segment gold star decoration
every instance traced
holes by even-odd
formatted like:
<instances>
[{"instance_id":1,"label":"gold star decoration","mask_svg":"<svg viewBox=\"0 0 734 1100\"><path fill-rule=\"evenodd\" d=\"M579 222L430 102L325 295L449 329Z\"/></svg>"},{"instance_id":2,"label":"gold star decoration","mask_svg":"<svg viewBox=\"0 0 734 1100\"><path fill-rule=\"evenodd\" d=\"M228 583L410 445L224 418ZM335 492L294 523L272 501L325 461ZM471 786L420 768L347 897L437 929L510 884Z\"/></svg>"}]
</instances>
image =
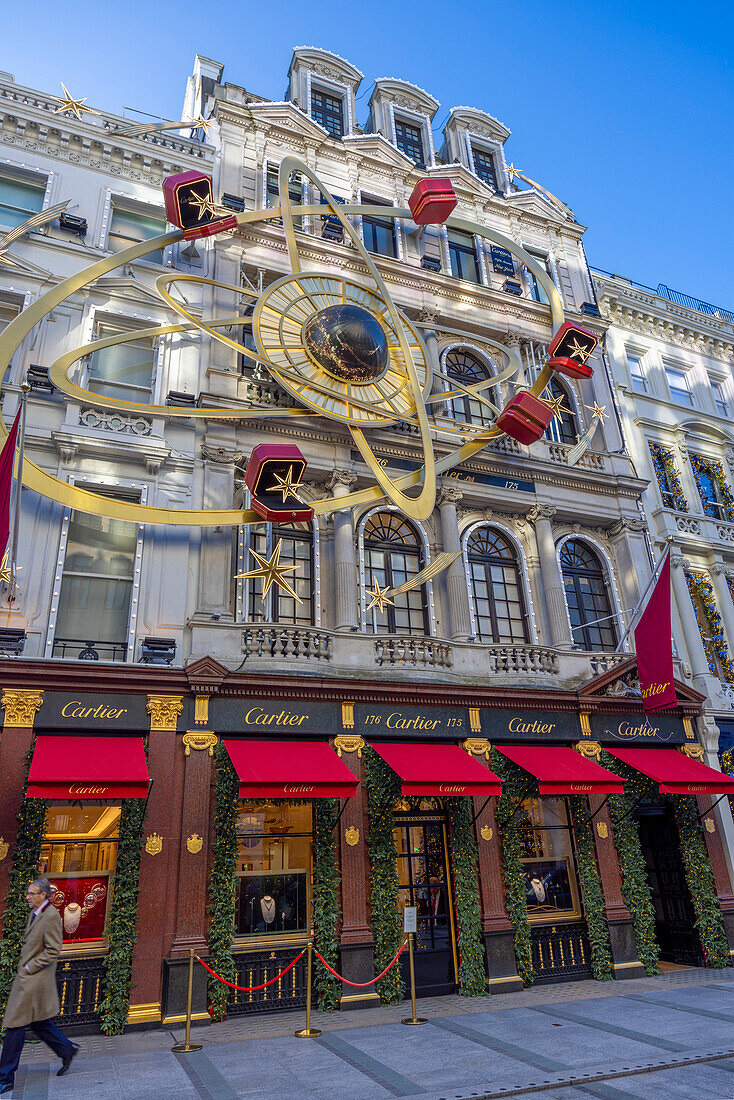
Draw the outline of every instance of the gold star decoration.
<instances>
[{"instance_id":1,"label":"gold star decoration","mask_svg":"<svg viewBox=\"0 0 734 1100\"><path fill-rule=\"evenodd\" d=\"M10 584L12 579L12 569L8 560L9 552L7 548L0 563L0 582Z\"/></svg>"},{"instance_id":2,"label":"gold star decoration","mask_svg":"<svg viewBox=\"0 0 734 1100\"><path fill-rule=\"evenodd\" d=\"M209 128L213 125L213 119L210 118L206 119L201 116L193 117L188 121L188 125L193 129L202 129L208 137Z\"/></svg>"},{"instance_id":3,"label":"gold star decoration","mask_svg":"<svg viewBox=\"0 0 734 1100\"><path fill-rule=\"evenodd\" d=\"M373 589L367 589L366 594L371 597L371 601L366 610L369 611L372 607L376 605L379 612L383 611L385 606L394 606L394 601L385 594L389 591L388 587L382 589L377 580L375 580Z\"/></svg>"},{"instance_id":4,"label":"gold star decoration","mask_svg":"<svg viewBox=\"0 0 734 1100\"><path fill-rule=\"evenodd\" d=\"M54 113L64 113L69 112L74 114L77 119L81 120L84 113L89 113L99 115L100 111L84 106L87 97L79 99L72 97L63 83L61 85L64 94L63 98L54 96L52 98L59 102L61 106L55 109Z\"/></svg>"},{"instance_id":5,"label":"gold star decoration","mask_svg":"<svg viewBox=\"0 0 734 1100\"><path fill-rule=\"evenodd\" d=\"M588 357L591 354L592 348L579 342L575 337L569 349L570 353L570 357L574 358L583 363Z\"/></svg>"},{"instance_id":6,"label":"gold star decoration","mask_svg":"<svg viewBox=\"0 0 734 1100\"><path fill-rule=\"evenodd\" d=\"M282 477L277 474L273 474L276 484L271 487L271 491L274 490L282 493L282 500L284 504L289 496L304 504L303 499L298 490L302 488L302 483L296 478L294 482L293 466L289 466L286 476Z\"/></svg>"},{"instance_id":7,"label":"gold star decoration","mask_svg":"<svg viewBox=\"0 0 734 1100\"><path fill-rule=\"evenodd\" d=\"M564 413L568 413L571 411L563 404L564 396L551 396L542 398L548 406L552 409L554 417L561 418Z\"/></svg>"},{"instance_id":8,"label":"gold star decoration","mask_svg":"<svg viewBox=\"0 0 734 1100\"><path fill-rule=\"evenodd\" d=\"M592 413L592 418L602 423L610 415L606 413L606 406L599 406L598 402L595 401L593 405L585 405L585 408L589 409Z\"/></svg>"},{"instance_id":9,"label":"gold star decoration","mask_svg":"<svg viewBox=\"0 0 734 1100\"><path fill-rule=\"evenodd\" d=\"M217 206L209 196L200 196L193 194L185 200L187 205L198 207L197 220L201 220L207 213L214 217L219 217L219 212Z\"/></svg>"},{"instance_id":10,"label":"gold star decoration","mask_svg":"<svg viewBox=\"0 0 734 1100\"><path fill-rule=\"evenodd\" d=\"M279 539L269 560L250 547L250 552L258 563L259 568L236 575L236 579L252 577L263 577L263 585L262 600L265 600L271 586L276 584L299 602L303 602L285 578L283 574L296 570L298 565L280 565L279 560L283 539Z\"/></svg>"},{"instance_id":11,"label":"gold star decoration","mask_svg":"<svg viewBox=\"0 0 734 1100\"><path fill-rule=\"evenodd\" d=\"M513 183L518 170L516 170L512 162L507 168L507 174L509 182Z\"/></svg>"}]
</instances>

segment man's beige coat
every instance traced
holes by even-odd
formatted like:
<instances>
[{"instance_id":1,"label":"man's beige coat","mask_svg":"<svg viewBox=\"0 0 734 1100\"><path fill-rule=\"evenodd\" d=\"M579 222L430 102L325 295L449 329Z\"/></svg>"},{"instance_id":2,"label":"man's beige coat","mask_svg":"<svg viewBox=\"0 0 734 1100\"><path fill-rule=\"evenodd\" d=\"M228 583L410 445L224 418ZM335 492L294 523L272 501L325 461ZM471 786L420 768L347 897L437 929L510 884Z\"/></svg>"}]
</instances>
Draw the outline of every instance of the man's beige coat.
<instances>
[{"instance_id":1,"label":"man's beige coat","mask_svg":"<svg viewBox=\"0 0 734 1100\"><path fill-rule=\"evenodd\" d=\"M48 904L41 914L31 923L31 913L28 918L18 971L11 988L2 1024L4 1028L25 1026L30 1023L49 1019L58 1015L60 1006L56 982L56 964L62 947L63 933L62 919L55 906Z\"/></svg>"}]
</instances>

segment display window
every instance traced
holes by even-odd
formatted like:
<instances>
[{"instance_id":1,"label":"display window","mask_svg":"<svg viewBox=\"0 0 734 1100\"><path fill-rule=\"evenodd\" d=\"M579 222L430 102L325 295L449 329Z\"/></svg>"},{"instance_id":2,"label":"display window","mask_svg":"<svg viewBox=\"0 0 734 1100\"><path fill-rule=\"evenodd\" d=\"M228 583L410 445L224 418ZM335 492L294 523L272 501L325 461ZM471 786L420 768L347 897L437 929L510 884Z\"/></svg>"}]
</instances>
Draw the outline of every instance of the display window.
<instances>
[{"instance_id":1,"label":"display window","mask_svg":"<svg viewBox=\"0 0 734 1100\"><path fill-rule=\"evenodd\" d=\"M309 928L312 868L312 809L310 804L297 804L289 802L248 802L240 803L237 822L237 878L235 903L235 935L241 937L283 937L306 936Z\"/></svg>"},{"instance_id":2,"label":"display window","mask_svg":"<svg viewBox=\"0 0 734 1100\"><path fill-rule=\"evenodd\" d=\"M104 945L106 919L111 896L111 878L115 871L121 805L85 806L58 804L50 806L47 812L38 872L50 880L53 890L50 900L63 918L63 946L71 948L77 945L100 947Z\"/></svg>"},{"instance_id":3,"label":"display window","mask_svg":"<svg viewBox=\"0 0 734 1100\"><path fill-rule=\"evenodd\" d=\"M563 798L539 797L525 800L517 811L517 826L521 849L520 862L524 873L526 898L529 920L538 922L574 918L581 915L571 831L566 803Z\"/></svg>"}]
</instances>

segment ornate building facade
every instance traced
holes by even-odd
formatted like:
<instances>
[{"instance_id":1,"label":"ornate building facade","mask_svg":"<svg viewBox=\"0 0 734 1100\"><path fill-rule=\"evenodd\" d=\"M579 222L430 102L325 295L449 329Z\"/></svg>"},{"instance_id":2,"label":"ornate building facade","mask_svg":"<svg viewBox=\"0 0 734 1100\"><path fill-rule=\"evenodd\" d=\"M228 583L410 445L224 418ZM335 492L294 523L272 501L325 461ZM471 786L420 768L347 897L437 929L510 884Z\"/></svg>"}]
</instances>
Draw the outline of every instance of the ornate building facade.
<instances>
[{"instance_id":1,"label":"ornate building facade","mask_svg":"<svg viewBox=\"0 0 734 1100\"><path fill-rule=\"evenodd\" d=\"M18 533L20 583L0 638L5 723L0 750L4 784L0 887L7 895L6 937L21 876L39 865L53 877L66 922L64 1012L74 1021L105 1026L180 1020L188 951L195 950L248 986L269 980L312 936L348 978L364 982L389 958L402 906L416 906L420 920L418 979L421 992L502 992L530 982L651 973L659 951L673 961L725 965L732 891L721 833L729 805L712 810L708 787L657 814L682 847L675 870L687 915L697 903L683 861L693 847L707 868L718 923L700 935L654 919L650 887L641 900L630 885L643 866L639 835L629 841L627 794L577 773L590 759L615 769L614 745L651 744L697 764L696 724L707 682L679 683L679 708L653 726L643 718L626 627L652 572L646 520L639 506L650 477L628 448L601 353L588 380L553 379L546 395L558 412L543 438L528 448L506 435L440 476L434 512L421 521L369 493L375 479L353 435L335 417L311 416L257 359L258 299L292 271L282 219L247 220L247 213L281 206L280 162L294 156L305 169L286 179L301 265L316 279L369 288L365 261L313 178L339 202L399 310L420 335L433 379L432 443L438 459L482 427L543 369L553 328L543 282L508 251L461 227L396 218L421 178L451 179L461 219L503 234L551 279L569 319L602 338L610 322L598 310L579 225L567 207L538 185L520 188L505 155L510 130L483 110L455 106L437 136L435 98L402 79L377 79L360 123L362 73L341 57L306 48L293 51L284 101L272 102L224 80L222 65L198 56L183 102L189 130L137 130L118 116L60 109L55 98L1 79L0 229L68 200L64 219L18 240L0 263L0 317L7 324L51 285L122 248L166 232L161 181L187 170L212 176L215 201L241 218L232 230L193 241L169 232L162 247L83 287L41 321L15 351L3 384L3 419L14 417L23 379L30 378L25 455L60 480L125 504L227 512L251 507L245 472L254 447L264 442L297 444L306 461L304 502L330 502L309 521L192 527L104 518L23 490ZM312 777L259 796L247 760L285 760L328 740L352 796L336 807L325 782L311 798L287 800ZM457 747L504 788L481 798L444 797L422 774L416 791L389 753L395 743L420 763L423 749ZM270 992L222 998L197 971L197 1016L299 1005L305 982L302 962ZM374 459L393 477L420 469L426 455L409 418L369 431ZM96 406L55 390L48 371L62 356L71 381L87 394L138 402L140 413ZM341 985L321 989L324 1003L343 1006L400 995L399 983L356 994ZM107 778L82 774L92 751L110 754L118 738L128 762ZM170 292L200 325L181 326L155 288L168 274L189 277ZM268 561L277 550L293 591L251 575L254 552ZM521 367L481 397L476 387L496 374L502 348L515 352ZM543 772L544 752L574 747L564 776ZM212 338L211 318L225 319L239 347ZM63 747L80 774L55 775ZM134 775L132 743L143 740L147 756ZM204 408L224 414L209 420L180 412ZM452 562L431 576L431 566L444 553ZM146 404L178 410L172 421ZM386 887L375 869L395 867ZM144 805L137 786L153 779Z\"/></svg>"}]
</instances>

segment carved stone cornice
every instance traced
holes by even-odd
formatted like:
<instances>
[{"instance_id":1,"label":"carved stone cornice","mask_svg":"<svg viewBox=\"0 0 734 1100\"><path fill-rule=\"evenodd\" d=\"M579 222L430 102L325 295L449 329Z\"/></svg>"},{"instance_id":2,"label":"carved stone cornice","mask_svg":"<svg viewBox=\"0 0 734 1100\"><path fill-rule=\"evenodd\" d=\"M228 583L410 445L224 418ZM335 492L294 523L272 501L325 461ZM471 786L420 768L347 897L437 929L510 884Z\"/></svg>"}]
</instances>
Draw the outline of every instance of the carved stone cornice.
<instances>
[{"instance_id":1,"label":"carved stone cornice","mask_svg":"<svg viewBox=\"0 0 734 1100\"><path fill-rule=\"evenodd\" d=\"M9 727L33 727L36 712L43 704L43 690L3 688L0 705L5 711L5 725Z\"/></svg>"},{"instance_id":2,"label":"carved stone cornice","mask_svg":"<svg viewBox=\"0 0 734 1100\"><path fill-rule=\"evenodd\" d=\"M608 533L611 537L615 538L627 531L634 533L641 533L649 529L648 523L644 519L635 517L620 519L608 529Z\"/></svg>"},{"instance_id":3,"label":"carved stone cornice","mask_svg":"<svg viewBox=\"0 0 734 1100\"><path fill-rule=\"evenodd\" d=\"M238 450L221 446L204 441L201 445L200 450L201 458L214 464L228 465L232 465L243 460L243 454Z\"/></svg>"},{"instance_id":4,"label":"carved stone cornice","mask_svg":"<svg viewBox=\"0 0 734 1100\"><path fill-rule=\"evenodd\" d=\"M183 696L148 694L146 708L151 717L151 731L170 731L175 732L177 728L177 720L183 709Z\"/></svg>"},{"instance_id":5,"label":"carved stone cornice","mask_svg":"<svg viewBox=\"0 0 734 1100\"><path fill-rule=\"evenodd\" d=\"M624 285L616 285L602 277L594 276L600 292L600 302L603 314L619 327L658 339L727 362L734 360L734 342L731 322L723 318L717 318L669 301L649 291Z\"/></svg>"}]
</instances>

